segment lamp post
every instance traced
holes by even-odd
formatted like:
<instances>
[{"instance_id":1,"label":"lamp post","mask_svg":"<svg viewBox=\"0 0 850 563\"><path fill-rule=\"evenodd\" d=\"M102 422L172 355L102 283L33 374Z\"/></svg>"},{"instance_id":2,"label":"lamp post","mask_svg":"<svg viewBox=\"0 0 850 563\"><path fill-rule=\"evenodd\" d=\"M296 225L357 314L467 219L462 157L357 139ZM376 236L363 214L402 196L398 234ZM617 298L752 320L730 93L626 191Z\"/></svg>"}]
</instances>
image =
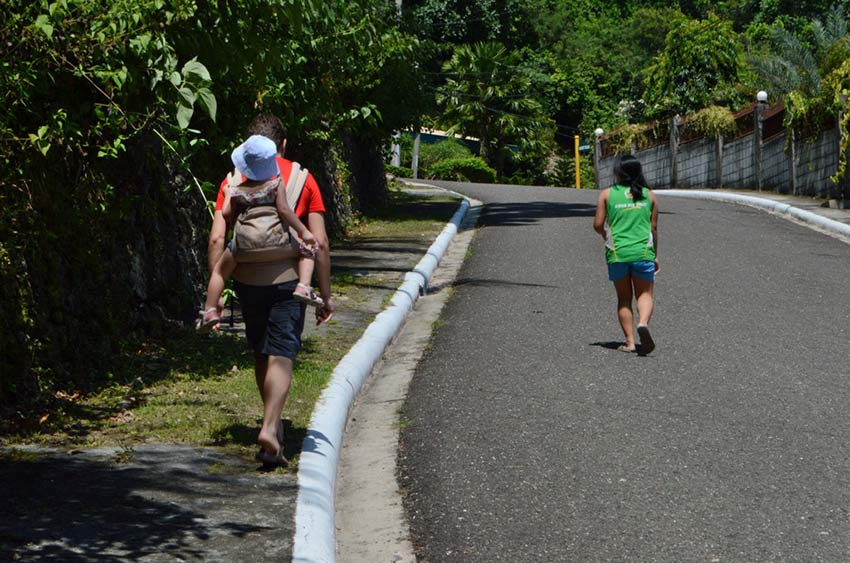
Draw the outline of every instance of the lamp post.
<instances>
[{"instance_id":1,"label":"lamp post","mask_svg":"<svg viewBox=\"0 0 850 563\"><path fill-rule=\"evenodd\" d=\"M595 188L600 190L600 172L599 165L601 149L601 138L605 131L601 128L596 128L594 132L595 136L594 147L594 154Z\"/></svg>"},{"instance_id":2,"label":"lamp post","mask_svg":"<svg viewBox=\"0 0 850 563\"><path fill-rule=\"evenodd\" d=\"M761 150L763 135L763 113L767 106L768 93L761 89L756 95L757 104L754 113L754 167L756 180L756 184L758 191L762 191L763 180Z\"/></svg>"},{"instance_id":3,"label":"lamp post","mask_svg":"<svg viewBox=\"0 0 850 563\"><path fill-rule=\"evenodd\" d=\"M850 98L845 94L838 94L838 100L839 104L838 109L838 119L835 124L838 129L838 161L841 162L842 156L846 159L850 158L850 149L845 149L845 144L847 141L847 113L850 108ZM847 173L846 164L845 165L844 175L840 180L841 201L840 206L843 209L847 209L850 204L850 177ZM846 153L842 155L841 152L846 150Z\"/></svg>"}]
</instances>

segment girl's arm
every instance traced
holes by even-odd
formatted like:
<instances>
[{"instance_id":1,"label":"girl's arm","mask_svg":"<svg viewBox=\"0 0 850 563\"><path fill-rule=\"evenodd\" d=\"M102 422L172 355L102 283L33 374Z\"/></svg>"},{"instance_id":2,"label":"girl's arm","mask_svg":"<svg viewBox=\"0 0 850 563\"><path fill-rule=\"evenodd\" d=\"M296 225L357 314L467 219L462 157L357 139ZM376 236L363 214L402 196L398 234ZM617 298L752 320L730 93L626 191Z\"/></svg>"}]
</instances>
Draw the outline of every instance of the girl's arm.
<instances>
[{"instance_id":1,"label":"girl's arm","mask_svg":"<svg viewBox=\"0 0 850 563\"><path fill-rule=\"evenodd\" d=\"M276 197L276 208L279 214L298 234L305 243L312 246L317 244L315 237L300 220L290 208L286 199L284 183L281 183L277 190Z\"/></svg>"},{"instance_id":2,"label":"girl's arm","mask_svg":"<svg viewBox=\"0 0 850 563\"><path fill-rule=\"evenodd\" d=\"M652 203L651 220L651 232L653 239L653 245L656 253L655 264L655 272L660 274L660 266L658 258L658 231L657 227L658 221L658 206L657 199L652 189L648 190L650 199Z\"/></svg>"},{"instance_id":3,"label":"girl's arm","mask_svg":"<svg viewBox=\"0 0 850 563\"><path fill-rule=\"evenodd\" d=\"M605 222L607 211L607 206L610 189L609 187L601 192L598 198L593 225L594 230L604 238L606 237L605 228Z\"/></svg>"},{"instance_id":4,"label":"girl's arm","mask_svg":"<svg viewBox=\"0 0 850 563\"><path fill-rule=\"evenodd\" d=\"M656 257L658 253L658 205L656 196L652 190L648 190L649 196L652 203L651 220L651 231L653 239L654 249L655 247Z\"/></svg>"}]
</instances>

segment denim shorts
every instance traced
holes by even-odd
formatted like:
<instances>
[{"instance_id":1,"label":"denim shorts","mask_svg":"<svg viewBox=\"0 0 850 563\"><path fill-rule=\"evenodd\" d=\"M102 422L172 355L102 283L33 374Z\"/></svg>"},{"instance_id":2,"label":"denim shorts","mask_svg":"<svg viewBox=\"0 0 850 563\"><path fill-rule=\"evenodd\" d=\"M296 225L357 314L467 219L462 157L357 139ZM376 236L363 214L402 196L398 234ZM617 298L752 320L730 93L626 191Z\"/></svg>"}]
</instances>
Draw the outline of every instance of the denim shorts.
<instances>
[{"instance_id":1,"label":"denim shorts","mask_svg":"<svg viewBox=\"0 0 850 563\"><path fill-rule=\"evenodd\" d=\"M294 360L301 346L301 334L305 323L306 304L293 299L293 291L297 284L297 280L268 286L255 286L234 282L234 288L238 296L245 325L247 339L253 351L256 360L262 360L269 356L281 356Z\"/></svg>"},{"instance_id":2,"label":"denim shorts","mask_svg":"<svg viewBox=\"0 0 850 563\"><path fill-rule=\"evenodd\" d=\"M608 264L608 275L610 282L618 281L628 274L631 274L649 282L654 282L655 270L655 265L654 261L642 260L642 261L611 263Z\"/></svg>"}]
</instances>

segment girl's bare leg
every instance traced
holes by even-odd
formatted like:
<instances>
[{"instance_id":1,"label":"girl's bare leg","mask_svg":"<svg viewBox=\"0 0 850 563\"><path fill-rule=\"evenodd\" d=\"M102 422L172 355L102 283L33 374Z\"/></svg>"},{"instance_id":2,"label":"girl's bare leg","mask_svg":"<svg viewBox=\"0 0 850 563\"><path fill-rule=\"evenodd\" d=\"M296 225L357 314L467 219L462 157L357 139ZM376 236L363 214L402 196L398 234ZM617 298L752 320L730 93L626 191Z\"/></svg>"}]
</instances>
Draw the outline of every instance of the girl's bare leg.
<instances>
[{"instance_id":1,"label":"girl's bare leg","mask_svg":"<svg viewBox=\"0 0 850 563\"><path fill-rule=\"evenodd\" d=\"M638 315L638 326L648 326L654 309L654 297L653 293L654 287L654 282L646 281L634 275L633 280L634 291L636 299Z\"/></svg>"},{"instance_id":2,"label":"girl's bare leg","mask_svg":"<svg viewBox=\"0 0 850 563\"><path fill-rule=\"evenodd\" d=\"M613 282L617 295L617 309L618 319L623 333L626 340L626 348L635 349L634 326L634 317L632 309L633 290L632 289L632 274L628 274L617 281Z\"/></svg>"},{"instance_id":3,"label":"girl's bare leg","mask_svg":"<svg viewBox=\"0 0 850 563\"><path fill-rule=\"evenodd\" d=\"M236 267L236 261L230 250L225 250L221 257L216 264L210 276L204 310L208 310L212 308L216 308L224 290L226 281L232 274Z\"/></svg>"}]
</instances>

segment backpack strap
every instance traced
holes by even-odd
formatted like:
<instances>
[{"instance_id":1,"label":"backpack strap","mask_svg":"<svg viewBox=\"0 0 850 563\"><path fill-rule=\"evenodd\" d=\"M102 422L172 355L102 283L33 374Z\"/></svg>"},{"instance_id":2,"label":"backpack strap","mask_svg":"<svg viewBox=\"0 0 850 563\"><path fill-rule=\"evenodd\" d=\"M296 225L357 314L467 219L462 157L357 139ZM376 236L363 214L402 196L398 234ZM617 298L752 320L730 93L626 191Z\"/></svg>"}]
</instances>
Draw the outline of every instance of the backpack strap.
<instances>
[{"instance_id":1,"label":"backpack strap","mask_svg":"<svg viewBox=\"0 0 850 563\"><path fill-rule=\"evenodd\" d=\"M309 173L308 169L302 168L298 162L293 162L292 167L286 188L286 193L287 201L291 209L294 211L303 189L306 183L307 177Z\"/></svg>"},{"instance_id":2,"label":"backpack strap","mask_svg":"<svg viewBox=\"0 0 850 563\"><path fill-rule=\"evenodd\" d=\"M287 202L290 208L294 212L306 182L309 173L308 169L301 167L299 163L293 161L292 166L286 187L286 194ZM289 229L290 235L295 240L300 240L300 238L295 230L290 225Z\"/></svg>"}]
</instances>

